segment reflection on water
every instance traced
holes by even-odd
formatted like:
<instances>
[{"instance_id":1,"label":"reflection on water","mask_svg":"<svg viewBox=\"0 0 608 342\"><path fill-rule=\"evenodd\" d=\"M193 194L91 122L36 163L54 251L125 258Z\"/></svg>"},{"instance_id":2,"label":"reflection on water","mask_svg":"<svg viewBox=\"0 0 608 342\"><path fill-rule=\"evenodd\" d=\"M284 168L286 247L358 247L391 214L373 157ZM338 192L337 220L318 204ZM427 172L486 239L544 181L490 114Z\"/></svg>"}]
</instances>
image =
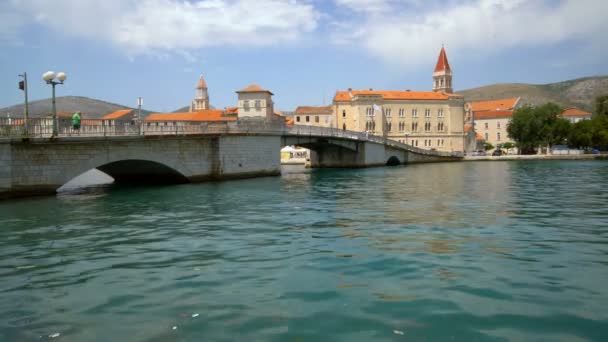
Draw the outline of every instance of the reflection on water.
<instances>
[{"instance_id":1,"label":"reflection on water","mask_svg":"<svg viewBox=\"0 0 608 342\"><path fill-rule=\"evenodd\" d=\"M311 170L295 166L284 168L282 177L157 187L97 187L49 198L24 199L0 203L0 341L39 341L59 332L58 341L166 341L235 340L245 336L254 340L297 341L357 341L405 339L414 340L602 340L608 333L608 294L605 288L608 262L608 189L599 185L608 182L608 162L524 162L450 163L353 170Z\"/></svg>"}]
</instances>

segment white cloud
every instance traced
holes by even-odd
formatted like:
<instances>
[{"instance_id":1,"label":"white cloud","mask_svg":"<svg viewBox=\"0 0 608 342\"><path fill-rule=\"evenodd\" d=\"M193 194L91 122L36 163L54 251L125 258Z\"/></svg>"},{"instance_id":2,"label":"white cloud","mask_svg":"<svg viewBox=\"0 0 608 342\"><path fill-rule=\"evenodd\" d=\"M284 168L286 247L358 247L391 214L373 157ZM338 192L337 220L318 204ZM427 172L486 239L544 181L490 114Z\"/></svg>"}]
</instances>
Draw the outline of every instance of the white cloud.
<instances>
[{"instance_id":1,"label":"white cloud","mask_svg":"<svg viewBox=\"0 0 608 342\"><path fill-rule=\"evenodd\" d=\"M407 12L402 5L386 0L335 0L336 5L351 7L357 4L362 8L369 4L368 11L354 18L337 22L332 26L336 28L333 35L333 41L341 43L360 44L370 53L392 64L413 67L431 61L436 57L440 44L445 43L449 49L448 55L463 55L468 54L481 55L497 53L512 48L535 46L545 46L567 41L577 41L584 45L595 46L606 51L604 33L608 31L608 21L604 18L608 10L608 1L600 0L527 1L521 0L483 0L453 1L443 5Z\"/></svg>"},{"instance_id":2,"label":"white cloud","mask_svg":"<svg viewBox=\"0 0 608 342\"><path fill-rule=\"evenodd\" d=\"M211 46L261 46L276 45L298 40L302 35L316 30L319 14L311 4L294 0L106 0L11 0L15 11L26 14L36 20L40 24L61 33L73 36L107 41L133 55L145 53L158 53L162 54L178 50L187 50Z\"/></svg>"}]
</instances>

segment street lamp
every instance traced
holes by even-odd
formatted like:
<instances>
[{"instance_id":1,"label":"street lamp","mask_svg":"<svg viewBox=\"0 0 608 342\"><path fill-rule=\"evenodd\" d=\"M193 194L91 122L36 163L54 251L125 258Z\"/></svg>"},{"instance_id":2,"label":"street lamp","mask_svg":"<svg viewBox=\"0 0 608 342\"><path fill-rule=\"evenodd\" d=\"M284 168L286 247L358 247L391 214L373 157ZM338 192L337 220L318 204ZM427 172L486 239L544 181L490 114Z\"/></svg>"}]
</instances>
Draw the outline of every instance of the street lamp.
<instances>
[{"instance_id":1,"label":"street lamp","mask_svg":"<svg viewBox=\"0 0 608 342\"><path fill-rule=\"evenodd\" d=\"M52 85L52 105L53 119L53 123L52 130L53 128L52 136L57 136L58 132L57 125L57 115L56 111L55 90L55 86L58 84L63 84L67 77L64 72L60 72L56 74L52 71L48 71L42 75L42 79L48 84ZM54 80L57 79L57 81Z\"/></svg>"}]
</instances>

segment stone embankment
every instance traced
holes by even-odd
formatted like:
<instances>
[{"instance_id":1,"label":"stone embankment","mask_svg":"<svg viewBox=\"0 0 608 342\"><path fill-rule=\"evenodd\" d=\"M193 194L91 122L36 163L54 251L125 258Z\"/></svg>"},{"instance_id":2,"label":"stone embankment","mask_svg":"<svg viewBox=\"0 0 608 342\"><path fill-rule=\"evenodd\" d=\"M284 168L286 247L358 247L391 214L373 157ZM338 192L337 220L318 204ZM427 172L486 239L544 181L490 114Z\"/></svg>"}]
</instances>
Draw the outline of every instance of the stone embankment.
<instances>
[{"instance_id":1,"label":"stone embankment","mask_svg":"<svg viewBox=\"0 0 608 342\"><path fill-rule=\"evenodd\" d=\"M498 161L521 160L590 160L601 159L608 160L608 155L604 154L595 155L593 154L584 154L576 155L515 155L493 156L465 156L463 161Z\"/></svg>"}]
</instances>

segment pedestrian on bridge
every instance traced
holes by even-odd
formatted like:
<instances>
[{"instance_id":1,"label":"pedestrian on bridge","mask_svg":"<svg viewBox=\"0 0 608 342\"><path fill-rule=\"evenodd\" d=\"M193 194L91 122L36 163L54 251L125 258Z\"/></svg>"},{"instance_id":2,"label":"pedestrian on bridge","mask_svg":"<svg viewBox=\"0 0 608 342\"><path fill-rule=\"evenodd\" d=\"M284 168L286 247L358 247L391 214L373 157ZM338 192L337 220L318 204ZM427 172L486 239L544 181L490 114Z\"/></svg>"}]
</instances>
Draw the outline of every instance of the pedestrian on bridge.
<instances>
[{"instance_id":1,"label":"pedestrian on bridge","mask_svg":"<svg viewBox=\"0 0 608 342\"><path fill-rule=\"evenodd\" d=\"M79 113L78 111L74 113L72 117L72 121L73 129L78 131L81 125L81 118L80 111Z\"/></svg>"}]
</instances>

